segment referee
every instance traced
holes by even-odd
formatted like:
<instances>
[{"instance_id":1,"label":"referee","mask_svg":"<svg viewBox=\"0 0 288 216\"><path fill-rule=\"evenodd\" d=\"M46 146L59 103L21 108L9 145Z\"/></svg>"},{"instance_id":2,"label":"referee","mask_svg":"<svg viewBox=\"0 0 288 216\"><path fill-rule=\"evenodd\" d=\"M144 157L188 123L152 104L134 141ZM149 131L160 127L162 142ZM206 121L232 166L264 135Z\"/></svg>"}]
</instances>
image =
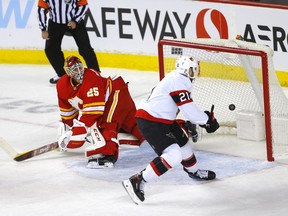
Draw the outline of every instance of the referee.
<instances>
[{"instance_id":1,"label":"referee","mask_svg":"<svg viewBox=\"0 0 288 216\"><path fill-rule=\"evenodd\" d=\"M100 71L97 58L95 52L91 46L88 34L84 22L83 17L86 12L88 8L88 4L87 0L38 0L38 12L39 26L42 32L42 37L45 41L45 53L50 63L55 71L57 75L49 80L51 84L56 84L60 77L65 74L63 67L65 58L63 53L61 47L62 40L66 32L70 33L73 37L78 47L79 53L84 59L88 68L92 68L98 71ZM49 20L47 19L49 12Z\"/></svg>"}]
</instances>

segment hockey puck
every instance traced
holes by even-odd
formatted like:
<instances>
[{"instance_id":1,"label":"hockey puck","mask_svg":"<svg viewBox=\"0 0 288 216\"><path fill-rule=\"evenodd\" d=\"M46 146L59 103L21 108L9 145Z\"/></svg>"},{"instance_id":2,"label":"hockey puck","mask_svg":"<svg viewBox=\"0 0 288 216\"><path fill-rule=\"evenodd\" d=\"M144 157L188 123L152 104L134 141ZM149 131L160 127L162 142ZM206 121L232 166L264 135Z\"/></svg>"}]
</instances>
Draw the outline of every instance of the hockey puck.
<instances>
[{"instance_id":1,"label":"hockey puck","mask_svg":"<svg viewBox=\"0 0 288 216\"><path fill-rule=\"evenodd\" d=\"M234 111L236 107L234 104L230 104L229 106L229 110L232 111Z\"/></svg>"}]
</instances>

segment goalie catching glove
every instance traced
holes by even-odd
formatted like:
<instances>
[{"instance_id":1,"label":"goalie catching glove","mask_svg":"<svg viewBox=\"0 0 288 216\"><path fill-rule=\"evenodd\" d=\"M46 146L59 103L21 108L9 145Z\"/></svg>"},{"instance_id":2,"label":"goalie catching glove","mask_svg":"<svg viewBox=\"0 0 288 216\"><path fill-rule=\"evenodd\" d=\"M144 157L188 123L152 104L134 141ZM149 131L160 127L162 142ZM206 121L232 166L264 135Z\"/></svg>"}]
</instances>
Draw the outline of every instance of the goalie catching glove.
<instances>
[{"instance_id":1,"label":"goalie catching glove","mask_svg":"<svg viewBox=\"0 0 288 216\"><path fill-rule=\"evenodd\" d=\"M70 128L69 125L66 124L61 121L60 120L57 132L57 140L64 134L68 131L72 129Z\"/></svg>"},{"instance_id":2,"label":"goalie catching glove","mask_svg":"<svg viewBox=\"0 0 288 216\"><path fill-rule=\"evenodd\" d=\"M205 111L205 112L208 116L209 119L208 120L206 124L204 125L199 125L204 128L205 128L207 133L212 133L214 132L220 127L216 119L217 118L214 118L213 112Z\"/></svg>"},{"instance_id":3,"label":"goalie catching glove","mask_svg":"<svg viewBox=\"0 0 288 216\"><path fill-rule=\"evenodd\" d=\"M58 140L58 142L59 146L62 151L67 151L67 149L72 148L78 148L82 146L85 142L85 139L87 135L87 128L84 123L81 122L75 119L74 118L72 128L61 136Z\"/></svg>"}]
</instances>

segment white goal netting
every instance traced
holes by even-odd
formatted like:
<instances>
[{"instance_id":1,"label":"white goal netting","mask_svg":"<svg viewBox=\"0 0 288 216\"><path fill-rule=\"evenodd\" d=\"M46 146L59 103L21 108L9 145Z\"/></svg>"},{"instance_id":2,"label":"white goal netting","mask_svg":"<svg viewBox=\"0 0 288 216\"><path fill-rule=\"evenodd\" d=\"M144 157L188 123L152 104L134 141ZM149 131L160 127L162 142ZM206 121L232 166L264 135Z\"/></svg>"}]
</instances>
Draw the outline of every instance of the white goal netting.
<instances>
[{"instance_id":1,"label":"white goal netting","mask_svg":"<svg viewBox=\"0 0 288 216\"><path fill-rule=\"evenodd\" d=\"M199 61L200 71L199 77L196 78L193 85L193 93L192 97L199 107L208 111L213 103L215 106L215 114L220 125L235 129L233 130L227 130L234 133L237 125L237 113L241 112L260 113L263 117L263 128L267 144L268 160L272 160L274 156L280 155L288 153L288 101L278 81L273 64L273 52L269 47L239 40L187 39L177 39L173 40L162 40L159 44L159 56L160 72L162 76L174 69L176 60L179 55L184 55L191 56ZM236 109L232 111L228 109L230 104L234 104Z\"/></svg>"}]
</instances>

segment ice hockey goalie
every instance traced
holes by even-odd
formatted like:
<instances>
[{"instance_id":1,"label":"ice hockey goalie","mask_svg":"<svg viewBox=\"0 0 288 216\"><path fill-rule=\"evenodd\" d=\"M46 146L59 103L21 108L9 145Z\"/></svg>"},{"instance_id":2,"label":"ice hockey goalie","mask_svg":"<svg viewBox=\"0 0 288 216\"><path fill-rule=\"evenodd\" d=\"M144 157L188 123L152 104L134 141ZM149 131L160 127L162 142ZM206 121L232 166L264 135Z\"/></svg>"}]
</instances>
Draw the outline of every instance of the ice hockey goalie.
<instances>
[{"instance_id":1,"label":"ice hockey goalie","mask_svg":"<svg viewBox=\"0 0 288 216\"><path fill-rule=\"evenodd\" d=\"M66 58L64 67L67 74L61 77L57 84L58 103L62 122L62 134L58 141L60 148L65 151L70 149L83 147L88 135L91 141L91 146L87 147L85 152L87 159L87 168L100 168L113 167L118 158L118 144L117 136L120 131L129 133L136 137L138 141L138 146L144 140L138 129L135 118L136 108L133 100L130 95L127 84L120 75L114 78L101 76L100 72L84 67L80 59L75 56L70 56ZM65 130L64 127L69 128Z\"/></svg>"}]
</instances>

